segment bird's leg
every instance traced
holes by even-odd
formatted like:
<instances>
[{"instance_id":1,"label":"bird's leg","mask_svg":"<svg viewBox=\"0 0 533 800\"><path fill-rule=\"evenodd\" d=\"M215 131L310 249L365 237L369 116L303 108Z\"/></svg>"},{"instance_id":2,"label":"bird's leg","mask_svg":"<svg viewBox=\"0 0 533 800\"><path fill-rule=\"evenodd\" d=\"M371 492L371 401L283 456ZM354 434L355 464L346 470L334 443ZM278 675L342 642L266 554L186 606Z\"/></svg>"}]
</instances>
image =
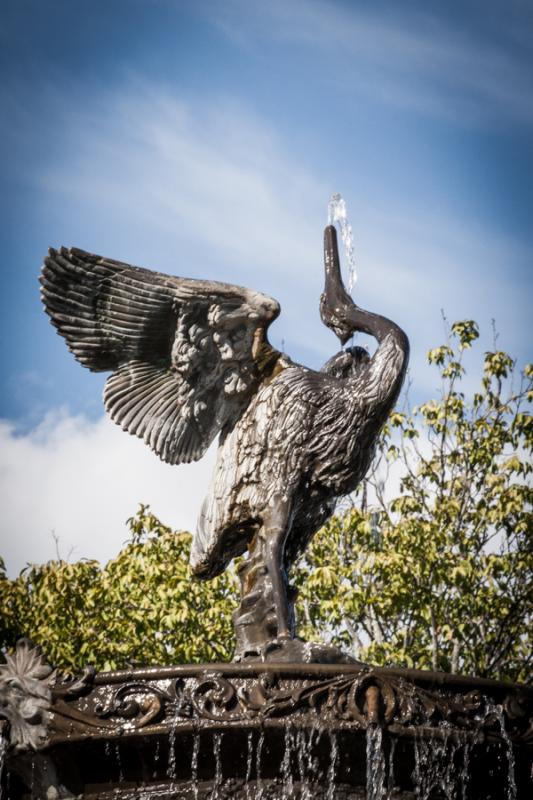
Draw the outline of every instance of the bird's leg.
<instances>
[{"instance_id":1,"label":"bird's leg","mask_svg":"<svg viewBox=\"0 0 533 800\"><path fill-rule=\"evenodd\" d=\"M289 639L294 637L293 625L289 609L287 593L287 584L284 566L284 548L290 524L290 502L278 495L273 498L269 510L263 515L263 532L265 544L265 562L270 580L273 600L277 621L277 639Z\"/></svg>"},{"instance_id":2,"label":"bird's leg","mask_svg":"<svg viewBox=\"0 0 533 800\"><path fill-rule=\"evenodd\" d=\"M291 521L291 506L288 500L276 495L262 514L261 525L248 543L249 557L238 566L241 585L241 603L233 615L236 640L235 659L239 660L245 658L265 658L269 651L280 652L274 645L280 640L292 639L294 635L294 616L292 612L293 597L289 597L284 560L284 547Z\"/></svg>"}]
</instances>

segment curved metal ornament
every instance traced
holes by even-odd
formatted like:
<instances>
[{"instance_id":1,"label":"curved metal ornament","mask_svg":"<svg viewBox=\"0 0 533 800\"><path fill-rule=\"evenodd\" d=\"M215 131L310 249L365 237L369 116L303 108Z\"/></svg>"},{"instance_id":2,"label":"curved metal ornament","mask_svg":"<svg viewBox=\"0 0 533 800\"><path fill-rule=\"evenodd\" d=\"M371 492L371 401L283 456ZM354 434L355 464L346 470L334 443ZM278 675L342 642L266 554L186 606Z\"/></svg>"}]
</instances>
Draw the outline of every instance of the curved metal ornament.
<instances>
[{"instance_id":1,"label":"curved metal ornament","mask_svg":"<svg viewBox=\"0 0 533 800\"><path fill-rule=\"evenodd\" d=\"M153 773L168 780L166 767L157 764L160 746L169 760L176 748L190 748L201 735L204 747L217 747L223 730L236 737L242 761L242 739L255 731L258 746L264 735L275 750L294 736L317 742L344 736L341 753L354 752L363 760L366 732L377 727L410 758L420 742L439 741L439 747L474 748L481 760L493 757L488 746L511 747L524 763L523 754L533 746L533 690L526 687L440 674L352 665L222 664L141 669L109 673L86 672L79 680L57 675L39 652L24 643L16 669L3 670L11 689L14 674L19 687L17 694L2 695L4 705L0 712L9 727L10 747L7 756L7 770L19 775L26 785L35 779L43 796L72 798L69 782L72 770L104 785L113 780L113 761L104 756L111 748L129 755L124 767L136 774L134 763L153 760ZM26 699L32 704L37 695L40 700L35 718L25 718L24 727L12 723ZM82 777L75 796L94 798L90 791L84 794ZM166 785L160 796L154 788L156 798L174 797ZM101 753L87 773L87 759ZM110 797L122 797L120 781ZM228 755L227 770L235 768ZM149 779L143 789L153 791ZM124 798L131 799L124 788Z\"/></svg>"}]
</instances>

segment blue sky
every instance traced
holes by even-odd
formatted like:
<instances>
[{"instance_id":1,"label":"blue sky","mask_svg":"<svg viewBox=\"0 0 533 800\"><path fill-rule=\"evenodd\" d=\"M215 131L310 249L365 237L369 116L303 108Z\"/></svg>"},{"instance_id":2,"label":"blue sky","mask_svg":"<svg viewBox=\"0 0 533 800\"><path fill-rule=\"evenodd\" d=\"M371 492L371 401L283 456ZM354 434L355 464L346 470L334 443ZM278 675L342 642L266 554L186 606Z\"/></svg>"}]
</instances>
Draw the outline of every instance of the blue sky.
<instances>
[{"instance_id":1,"label":"blue sky","mask_svg":"<svg viewBox=\"0 0 533 800\"><path fill-rule=\"evenodd\" d=\"M72 358L41 310L36 279L47 246L70 245L174 274L234 282L265 291L279 299L283 309L270 338L296 359L317 368L336 350L335 337L320 324L317 304L322 283L321 242L328 198L336 190L345 196L354 232L359 277L354 296L361 305L394 318L408 331L412 344L411 376L414 399L426 399L438 390L434 375L425 364L425 351L443 340L442 308L450 319L477 318L489 349L493 317L500 333L499 344L524 362L529 356L529 315L533 242L533 7L525 2L278 2L143 0L75 2L68 0L6 0L0 16L1 101L3 258L1 424L5 551L10 570L54 555L53 530L64 555L110 557L124 539L123 522L141 499L173 525L191 528L212 465L212 453L196 467L171 468L102 419L102 377L82 369Z\"/></svg>"}]
</instances>

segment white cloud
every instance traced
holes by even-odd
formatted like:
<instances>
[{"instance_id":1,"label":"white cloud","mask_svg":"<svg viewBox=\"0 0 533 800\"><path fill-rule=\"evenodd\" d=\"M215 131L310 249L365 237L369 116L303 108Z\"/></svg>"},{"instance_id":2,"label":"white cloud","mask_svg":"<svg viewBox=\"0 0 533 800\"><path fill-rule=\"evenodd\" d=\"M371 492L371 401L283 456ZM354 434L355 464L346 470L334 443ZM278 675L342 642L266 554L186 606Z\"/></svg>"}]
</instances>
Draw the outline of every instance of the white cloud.
<instances>
[{"instance_id":1,"label":"white cloud","mask_svg":"<svg viewBox=\"0 0 533 800\"><path fill-rule=\"evenodd\" d=\"M39 563L57 557L54 536L58 537L60 556L78 559L84 557L105 561L117 554L127 536L126 519L134 514L140 502L147 503L162 520L176 529L193 530L200 506L207 489L214 458L213 447L199 463L172 467L161 462L142 441L126 434L105 417L94 422L82 417L57 412L51 414L36 428L23 435L17 434L11 423L0 421L0 493L2 497L2 542L0 553L5 558L9 574L14 575L29 562Z\"/></svg>"}]
</instances>

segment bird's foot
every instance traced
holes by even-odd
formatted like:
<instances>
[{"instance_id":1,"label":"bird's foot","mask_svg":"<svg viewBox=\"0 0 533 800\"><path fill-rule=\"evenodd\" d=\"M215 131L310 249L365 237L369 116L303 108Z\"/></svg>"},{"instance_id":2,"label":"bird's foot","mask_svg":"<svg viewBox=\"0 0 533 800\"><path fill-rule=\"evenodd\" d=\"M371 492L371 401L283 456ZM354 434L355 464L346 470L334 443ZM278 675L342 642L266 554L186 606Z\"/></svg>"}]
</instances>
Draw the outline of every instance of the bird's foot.
<instances>
[{"instance_id":1,"label":"bird's foot","mask_svg":"<svg viewBox=\"0 0 533 800\"><path fill-rule=\"evenodd\" d=\"M348 664L356 664L361 663L334 646L311 642L307 642L301 639L282 634L268 640L256 649L235 656L235 661L283 663Z\"/></svg>"}]
</instances>

